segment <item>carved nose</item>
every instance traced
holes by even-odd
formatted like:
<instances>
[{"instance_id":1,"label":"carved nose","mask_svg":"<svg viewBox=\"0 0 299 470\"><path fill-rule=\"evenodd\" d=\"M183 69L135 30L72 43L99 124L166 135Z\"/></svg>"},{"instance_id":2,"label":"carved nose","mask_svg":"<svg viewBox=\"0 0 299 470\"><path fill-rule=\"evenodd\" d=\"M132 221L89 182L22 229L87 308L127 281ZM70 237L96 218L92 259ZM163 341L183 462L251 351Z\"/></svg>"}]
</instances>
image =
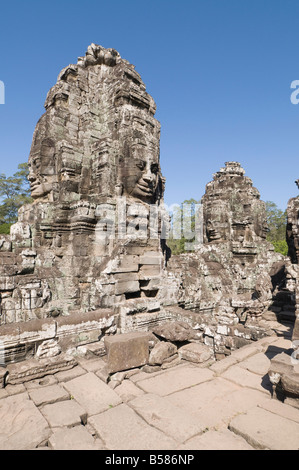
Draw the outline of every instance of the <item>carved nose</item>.
<instances>
[{"instance_id":1,"label":"carved nose","mask_svg":"<svg viewBox=\"0 0 299 470\"><path fill-rule=\"evenodd\" d=\"M148 183L152 183L153 181L153 174L149 171L147 171L143 176L143 180Z\"/></svg>"},{"instance_id":2,"label":"carved nose","mask_svg":"<svg viewBox=\"0 0 299 470\"><path fill-rule=\"evenodd\" d=\"M30 171L29 172L29 173L27 177L27 179L30 181L28 182L33 182L36 178L34 174Z\"/></svg>"}]
</instances>

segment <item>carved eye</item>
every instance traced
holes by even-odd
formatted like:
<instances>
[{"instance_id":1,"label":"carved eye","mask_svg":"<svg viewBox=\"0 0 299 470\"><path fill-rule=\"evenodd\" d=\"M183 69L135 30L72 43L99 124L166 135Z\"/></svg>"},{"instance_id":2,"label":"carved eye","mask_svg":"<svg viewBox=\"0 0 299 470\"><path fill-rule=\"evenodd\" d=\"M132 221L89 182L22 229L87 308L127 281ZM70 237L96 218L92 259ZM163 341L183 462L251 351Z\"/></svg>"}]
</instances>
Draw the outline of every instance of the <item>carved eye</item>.
<instances>
[{"instance_id":1,"label":"carved eye","mask_svg":"<svg viewBox=\"0 0 299 470\"><path fill-rule=\"evenodd\" d=\"M140 170L144 170L146 165L146 162L142 161L138 161L140 162L136 163L136 165Z\"/></svg>"},{"instance_id":2,"label":"carved eye","mask_svg":"<svg viewBox=\"0 0 299 470\"><path fill-rule=\"evenodd\" d=\"M41 167L40 166L40 159L33 159L33 165L37 168Z\"/></svg>"},{"instance_id":3,"label":"carved eye","mask_svg":"<svg viewBox=\"0 0 299 470\"><path fill-rule=\"evenodd\" d=\"M157 174L159 170L159 168L157 164L152 164L151 167L151 172L155 174Z\"/></svg>"}]
</instances>

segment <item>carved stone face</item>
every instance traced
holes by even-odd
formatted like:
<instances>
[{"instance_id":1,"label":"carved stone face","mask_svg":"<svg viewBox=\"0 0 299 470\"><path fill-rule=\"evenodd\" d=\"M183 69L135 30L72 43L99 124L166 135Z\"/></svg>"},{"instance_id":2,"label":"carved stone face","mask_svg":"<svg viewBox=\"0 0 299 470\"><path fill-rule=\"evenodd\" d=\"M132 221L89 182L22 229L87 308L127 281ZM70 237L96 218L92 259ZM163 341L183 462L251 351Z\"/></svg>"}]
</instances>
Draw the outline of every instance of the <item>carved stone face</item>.
<instances>
[{"instance_id":1,"label":"carved stone face","mask_svg":"<svg viewBox=\"0 0 299 470\"><path fill-rule=\"evenodd\" d=\"M254 219L254 230L256 235L261 238L266 239L267 234L269 231L266 215L262 212L261 212L257 214Z\"/></svg>"},{"instance_id":2,"label":"carved stone face","mask_svg":"<svg viewBox=\"0 0 299 470\"><path fill-rule=\"evenodd\" d=\"M127 152L127 156L120 159L120 170L121 180L125 194L149 203L155 202L157 189L161 177L159 163L158 155L156 155L154 149L147 145L137 145Z\"/></svg>"},{"instance_id":3,"label":"carved stone face","mask_svg":"<svg viewBox=\"0 0 299 470\"><path fill-rule=\"evenodd\" d=\"M226 204L218 200L217 204L210 204L207 209L205 217L206 233L207 238L209 242L216 242L225 241L229 240L230 227L228 217L228 208Z\"/></svg>"},{"instance_id":4,"label":"carved stone face","mask_svg":"<svg viewBox=\"0 0 299 470\"><path fill-rule=\"evenodd\" d=\"M54 144L51 139L45 139L37 149L37 145L31 153L29 159L29 172L28 179L30 183L31 193L32 199L41 198L49 193L53 189L53 185L57 180L54 155L55 151Z\"/></svg>"},{"instance_id":5,"label":"carved stone face","mask_svg":"<svg viewBox=\"0 0 299 470\"><path fill-rule=\"evenodd\" d=\"M209 242L218 241L222 240L222 237L220 233L217 229L215 225L217 224L210 219L207 221L206 228L208 240Z\"/></svg>"}]
</instances>

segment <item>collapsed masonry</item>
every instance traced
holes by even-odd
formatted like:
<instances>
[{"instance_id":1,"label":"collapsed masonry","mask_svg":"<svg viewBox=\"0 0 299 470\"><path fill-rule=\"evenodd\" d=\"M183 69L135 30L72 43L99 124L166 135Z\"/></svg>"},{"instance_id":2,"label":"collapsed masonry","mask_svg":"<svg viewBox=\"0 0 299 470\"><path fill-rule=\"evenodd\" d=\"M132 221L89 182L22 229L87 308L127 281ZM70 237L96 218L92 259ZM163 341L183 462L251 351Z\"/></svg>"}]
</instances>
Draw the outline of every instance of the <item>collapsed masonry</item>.
<instances>
[{"instance_id":1,"label":"collapsed masonry","mask_svg":"<svg viewBox=\"0 0 299 470\"><path fill-rule=\"evenodd\" d=\"M0 332L5 364L32 357L36 359L61 357L62 352L75 353L90 344L99 356L106 353L104 338L120 333L155 331L156 337L187 349L193 344L203 347L220 358L241 346L273 332L270 321L278 315L293 314L295 277L290 259L276 253L266 240L265 205L238 162L229 162L214 177L202 199L203 217L203 243L192 253L170 258L165 238L167 218L163 204L165 180L161 174L159 145L160 124L154 117L156 106L135 68L113 50L92 44L75 65L69 65L59 74L57 82L47 95L44 114L37 123L29 157L31 194L34 202L20 208L18 222L12 226L10 236L2 236L0 242L1 273L0 278ZM196 356L196 346L183 357ZM199 347L199 357L207 358Z\"/></svg>"}]
</instances>

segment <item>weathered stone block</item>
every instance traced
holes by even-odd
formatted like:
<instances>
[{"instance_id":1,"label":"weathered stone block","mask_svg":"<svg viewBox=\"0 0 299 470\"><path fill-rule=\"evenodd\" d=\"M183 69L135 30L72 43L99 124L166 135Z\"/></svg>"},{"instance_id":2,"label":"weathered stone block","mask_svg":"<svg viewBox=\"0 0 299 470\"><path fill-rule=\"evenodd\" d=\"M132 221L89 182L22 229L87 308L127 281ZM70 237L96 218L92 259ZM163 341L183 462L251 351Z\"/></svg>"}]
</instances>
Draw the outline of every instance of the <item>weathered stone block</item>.
<instances>
[{"instance_id":1,"label":"weathered stone block","mask_svg":"<svg viewBox=\"0 0 299 470\"><path fill-rule=\"evenodd\" d=\"M166 359L172 356L177 352L177 348L174 344L167 342L162 341L158 343L157 343L152 350L149 357L149 364L152 365L158 364L159 365L163 363Z\"/></svg>"},{"instance_id":2,"label":"weathered stone block","mask_svg":"<svg viewBox=\"0 0 299 470\"><path fill-rule=\"evenodd\" d=\"M137 292L140 290L140 286L138 281L132 281L134 280L125 282L117 281L115 289L115 294L118 295L125 293L132 293Z\"/></svg>"},{"instance_id":3,"label":"weathered stone block","mask_svg":"<svg viewBox=\"0 0 299 470\"><path fill-rule=\"evenodd\" d=\"M138 281L139 278L138 273L133 272L129 272L127 273L118 273L114 274L113 278L117 281L122 282L134 281ZM111 282L111 280L108 281Z\"/></svg>"},{"instance_id":4,"label":"weathered stone block","mask_svg":"<svg viewBox=\"0 0 299 470\"><path fill-rule=\"evenodd\" d=\"M106 271L112 273L119 273L134 272L138 271L139 256L135 255L127 255L120 260L113 260L108 267Z\"/></svg>"},{"instance_id":5,"label":"weathered stone block","mask_svg":"<svg viewBox=\"0 0 299 470\"><path fill-rule=\"evenodd\" d=\"M141 366L147 363L149 358L149 338L147 333L139 332L133 332L124 334L107 337L104 340L107 353L107 366L110 373L121 371Z\"/></svg>"},{"instance_id":6,"label":"weathered stone block","mask_svg":"<svg viewBox=\"0 0 299 470\"><path fill-rule=\"evenodd\" d=\"M53 374L60 371L65 370L72 368L77 365L77 361L73 358L63 354L61 354L53 358L43 359L39 360L33 359L26 361L23 363L19 363L8 365L7 369L9 373L7 380L7 383L12 384L16 384L21 383L43 377L49 374Z\"/></svg>"},{"instance_id":7,"label":"weathered stone block","mask_svg":"<svg viewBox=\"0 0 299 470\"><path fill-rule=\"evenodd\" d=\"M150 279L153 277L160 275L160 267L157 265L142 265L139 270L139 279L145 279L143 280Z\"/></svg>"},{"instance_id":8,"label":"weathered stone block","mask_svg":"<svg viewBox=\"0 0 299 470\"><path fill-rule=\"evenodd\" d=\"M162 337L169 341L187 341L196 337L196 334L193 329L188 323L181 321L174 321L172 322L167 322L152 329L152 332L158 336Z\"/></svg>"},{"instance_id":9,"label":"weathered stone block","mask_svg":"<svg viewBox=\"0 0 299 470\"><path fill-rule=\"evenodd\" d=\"M15 287L15 279L13 276L9 276L5 275L7 276L0 276L0 290L2 291L6 291L13 290ZM7 270L5 270L6 272L7 275Z\"/></svg>"},{"instance_id":10,"label":"weathered stone block","mask_svg":"<svg viewBox=\"0 0 299 470\"><path fill-rule=\"evenodd\" d=\"M112 328L116 327L117 321L117 316L114 315L112 310L108 309L99 309L94 311L83 313L85 314L78 313L67 316L58 317L56 320L57 326L56 336L59 340L59 343L65 351L67 348L86 344L98 341L104 332Z\"/></svg>"},{"instance_id":11,"label":"weathered stone block","mask_svg":"<svg viewBox=\"0 0 299 470\"><path fill-rule=\"evenodd\" d=\"M144 256L140 256L139 259L139 264L142 265L160 265L163 259L161 256L149 256L145 254Z\"/></svg>"},{"instance_id":12,"label":"weathered stone block","mask_svg":"<svg viewBox=\"0 0 299 470\"><path fill-rule=\"evenodd\" d=\"M211 359L212 355L211 349L205 345L203 344L194 343L190 343L180 347L178 350L179 357L184 360L196 363L202 363Z\"/></svg>"}]
</instances>

